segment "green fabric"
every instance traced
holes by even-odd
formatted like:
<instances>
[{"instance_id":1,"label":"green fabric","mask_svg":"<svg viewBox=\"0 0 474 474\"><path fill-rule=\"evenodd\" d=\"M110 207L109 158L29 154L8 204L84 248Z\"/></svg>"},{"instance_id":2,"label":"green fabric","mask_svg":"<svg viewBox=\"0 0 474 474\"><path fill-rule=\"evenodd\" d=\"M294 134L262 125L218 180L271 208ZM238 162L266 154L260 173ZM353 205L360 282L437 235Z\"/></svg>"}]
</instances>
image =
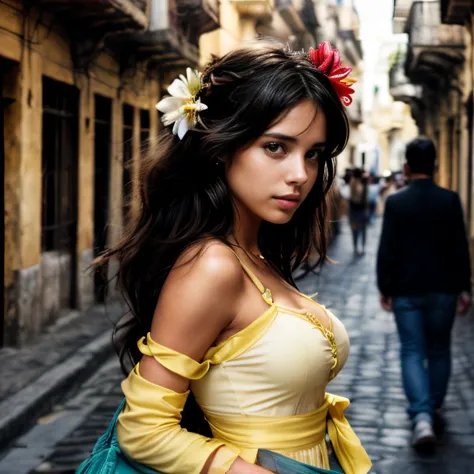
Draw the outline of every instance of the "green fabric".
<instances>
[{"instance_id":1,"label":"green fabric","mask_svg":"<svg viewBox=\"0 0 474 474\"><path fill-rule=\"evenodd\" d=\"M297 461L280 454L271 451L263 450L259 450L257 456L257 464L277 474L343 474L343 471L338 469L338 464L335 459L331 460L331 470L319 468ZM338 470L332 470L334 468Z\"/></svg>"},{"instance_id":2,"label":"green fabric","mask_svg":"<svg viewBox=\"0 0 474 474\"><path fill-rule=\"evenodd\" d=\"M162 474L154 470L131 460L124 455L119 446L116 433L116 421L125 403L125 398L124 398L115 413L105 433L97 441L88 459L83 462L76 471L76 474Z\"/></svg>"}]
</instances>

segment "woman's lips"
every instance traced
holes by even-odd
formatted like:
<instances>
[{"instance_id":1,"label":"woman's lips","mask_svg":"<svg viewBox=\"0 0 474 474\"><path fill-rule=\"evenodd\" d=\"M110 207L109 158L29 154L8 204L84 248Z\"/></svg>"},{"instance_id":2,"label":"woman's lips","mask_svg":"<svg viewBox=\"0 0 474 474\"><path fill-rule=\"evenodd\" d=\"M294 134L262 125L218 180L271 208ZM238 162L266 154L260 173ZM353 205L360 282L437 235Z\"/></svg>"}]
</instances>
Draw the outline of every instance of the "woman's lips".
<instances>
[{"instance_id":1,"label":"woman's lips","mask_svg":"<svg viewBox=\"0 0 474 474\"><path fill-rule=\"evenodd\" d=\"M275 198L280 207L284 209L292 209L297 208L300 202L299 200L280 198Z\"/></svg>"}]
</instances>

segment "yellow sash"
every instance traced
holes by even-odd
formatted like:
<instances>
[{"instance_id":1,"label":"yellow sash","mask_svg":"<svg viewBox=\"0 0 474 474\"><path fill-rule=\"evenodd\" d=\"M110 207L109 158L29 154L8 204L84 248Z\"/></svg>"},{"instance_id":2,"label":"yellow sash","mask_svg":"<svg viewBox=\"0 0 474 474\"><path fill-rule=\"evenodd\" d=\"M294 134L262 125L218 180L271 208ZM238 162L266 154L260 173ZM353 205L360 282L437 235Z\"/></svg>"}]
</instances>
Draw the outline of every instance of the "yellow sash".
<instances>
[{"instance_id":1,"label":"yellow sash","mask_svg":"<svg viewBox=\"0 0 474 474\"><path fill-rule=\"evenodd\" d=\"M350 403L346 398L327 393L323 405L316 410L300 415L277 417L251 415L213 416L206 413L206 418L209 423L215 438L242 448L239 455L248 462L255 462L258 449L266 449L278 452L296 451L316 446L324 441L326 432L326 426L337 457L345 474L365 474L370 470L371 462L367 454L343 413Z\"/></svg>"}]
</instances>

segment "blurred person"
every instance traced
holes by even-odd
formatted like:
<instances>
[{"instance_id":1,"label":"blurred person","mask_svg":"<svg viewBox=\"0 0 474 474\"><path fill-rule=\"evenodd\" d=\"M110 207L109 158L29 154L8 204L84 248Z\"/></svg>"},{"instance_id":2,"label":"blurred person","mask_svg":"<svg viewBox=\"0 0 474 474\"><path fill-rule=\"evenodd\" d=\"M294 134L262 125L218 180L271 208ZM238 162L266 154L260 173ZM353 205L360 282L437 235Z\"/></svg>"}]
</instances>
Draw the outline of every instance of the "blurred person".
<instances>
[{"instance_id":1,"label":"blurred person","mask_svg":"<svg viewBox=\"0 0 474 474\"><path fill-rule=\"evenodd\" d=\"M394 174L392 172L385 180L381 188L381 196L383 201L383 205L385 208L385 204L388 197L397 192L397 182Z\"/></svg>"},{"instance_id":2,"label":"blurred person","mask_svg":"<svg viewBox=\"0 0 474 474\"><path fill-rule=\"evenodd\" d=\"M122 324L126 331L116 342L127 377L121 386L126 398L117 411L116 433L119 447L128 459L167 474L261 474L273 472L272 463L288 467L280 473L343 472L347 474L367 474L372 463L343 414L349 400L326 393L326 384L338 374L348 357L349 341L343 324L331 312L297 289L292 272L315 251L322 262L327 257L328 195L335 176L335 159L348 142L349 126L343 103L350 104L352 90L343 80L351 71L341 66L338 52L325 42L316 50L294 51L275 43L261 42L212 59L202 74L190 69L167 88L172 97L164 97L157 106L165 125L156 156L152 154L141 164L139 216L117 246L108 250L96 263L99 269L111 259L118 259L118 284L131 309L130 319ZM97 473L100 453L88 459L78 473ZM194 398L191 419L198 419L197 428L187 432L185 419Z\"/></svg>"},{"instance_id":3,"label":"blurred person","mask_svg":"<svg viewBox=\"0 0 474 474\"><path fill-rule=\"evenodd\" d=\"M377 265L378 286L381 293L381 303L384 309L394 312L401 345L401 361L403 384L409 403L408 413L413 426L412 446L435 445L434 423L440 420L440 411L447 391L451 370L451 333L458 301L460 310L466 312L471 302L471 274L468 243L460 199L456 193L437 186L433 181L436 156L435 146L431 140L420 137L407 144L405 173L410 183L407 187L387 199Z\"/></svg>"},{"instance_id":4,"label":"blurred person","mask_svg":"<svg viewBox=\"0 0 474 474\"><path fill-rule=\"evenodd\" d=\"M378 205L380 198L380 184L378 179L375 175L371 173L368 179L368 197L369 213L368 220L369 224L373 223L377 215L377 211Z\"/></svg>"},{"instance_id":5,"label":"blurred person","mask_svg":"<svg viewBox=\"0 0 474 474\"><path fill-rule=\"evenodd\" d=\"M368 190L367 179L364 175L363 169L355 168L349 182L349 220L353 238L353 246L354 254L358 256L365 253L366 235L366 230L368 218ZM361 250L359 250L359 238L361 241Z\"/></svg>"}]
</instances>

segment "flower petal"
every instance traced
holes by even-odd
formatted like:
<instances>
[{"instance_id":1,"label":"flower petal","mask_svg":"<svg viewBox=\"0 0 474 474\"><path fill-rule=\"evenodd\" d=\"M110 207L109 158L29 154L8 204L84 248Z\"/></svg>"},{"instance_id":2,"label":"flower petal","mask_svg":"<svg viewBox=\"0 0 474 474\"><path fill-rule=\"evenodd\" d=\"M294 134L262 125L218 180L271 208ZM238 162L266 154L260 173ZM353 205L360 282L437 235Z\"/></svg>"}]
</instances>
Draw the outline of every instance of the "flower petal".
<instances>
[{"instance_id":1,"label":"flower petal","mask_svg":"<svg viewBox=\"0 0 474 474\"><path fill-rule=\"evenodd\" d=\"M330 51L326 49L324 49L322 53L320 52L320 58L321 63L318 69L322 72L327 75L329 75L332 67L334 56L334 52Z\"/></svg>"},{"instance_id":2,"label":"flower petal","mask_svg":"<svg viewBox=\"0 0 474 474\"><path fill-rule=\"evenodd\" d=\"M319 50L317 49L310 48L308 54L309 57L313 65L317 68L318 68L319 64Z\"/></svg>"},{"instance_id":3,"label":"flower petal","mask_svg":"<svg viewBox=\"0 0 474 474\"><path fill-rule=\"evenodd\" d=\"M181 81L185 84L186 88L188 88L188 82L186 77L182 74L180 74L179 77Z\"/></svg>"},{"instance_id":4,"label":"flower petal","mask_svg":"<svg viewBox=\"0 0 474 474\"><path fill-rule=\"evenodd\" d=\"M195 70L194 71L190 68L187 68L186 72L187 74L188 88L192 96L197 96L196 95L199 91L201 88L201 78L202 74L199 72Z\"/></svg>"},{"instance_id":5,"label":"flower petal","mask_svg":"<svg viewBox=\"0 0 474 474\"><path fill-rule=\"evenodd\" d=\"M179 126L181 122L185 119L185 116L181 116L174 124L172 131L173 134L176 135L177 135Z\"/></svg>"},{"instance_id":6,"label":"flower petal","mask_svg":"<svg viewBox=\"0 0 474 474\"><path fill-rule=\"evenodd\" d=\"M339 51L336 49L334 49L333 59L333 63L331 69L331 73L335 70L341 66L341 59Z\"/></svg>"},{"instance_id":7,"label":"flower petal","mask_svg":"<svg viewBox=\"0 0 474 474\"><path fill-rule=\"evenodd\" d=\"M165 114L162 118L162 121L165 126L168 126L177 121L183 115L180 110L181 109L177 109Z\"/></svg>"},{"instance_id":8,"label":"flower petal","mask_svg":"<svg viewBox=\"0 0 474 474\"><path fill-rule=\"evenodd\" d=\"M332 78L336 78L340 80L344 79L345 78L349 75L352 70L352 68L348 67L340 67L338 68L333 70L330 75Z\"/></svg>"},{"instance_id":9,"label":"flower petal","mask_svg":"<svg viewBox=\"0 0 474 474\"><path fill-rule=\"evenodd\" d=\"M188 99L192 97L188 89L181 79L175 79L172 84L168 87L168 91L171 96L180 98L184 99Z\"/></svg>"},{"instance_id":10,"label":"flower petal","mask_svg":"<svg viewBox=\"0 0 474 474\"><path fill-rule=\"evenodd\" d=\"M188 122L188 118L187 117L183 117L183 118L179 123L178 129L177 131L178 137L182 140L185 135L188 131L190 127Z\"/></svg>"},{"instance_id":11,"label":"flower petal","mask_svg":"<svg viewBox=\"0 0 474 474\"><path fill-rule=\"evenodd\" d=\"M156 108L161 112L164 113L168 113L178 109L180 108L183 102L183 99L176 97L172 97L168 96L166 97L165 97L156 104Z\"/></svg>"},{"instance_id":12,"label":"flower petal","mask_svg":"<svg viewBox=\"0 0 474 474\"><path fill-rule=\"evenodd\" d=\"M199 101L197 101L195 105L195 109L197 112L201 112L201 111L209 109L207 108L209 107L205 104Z\"/></svg>"}]
</instances>

